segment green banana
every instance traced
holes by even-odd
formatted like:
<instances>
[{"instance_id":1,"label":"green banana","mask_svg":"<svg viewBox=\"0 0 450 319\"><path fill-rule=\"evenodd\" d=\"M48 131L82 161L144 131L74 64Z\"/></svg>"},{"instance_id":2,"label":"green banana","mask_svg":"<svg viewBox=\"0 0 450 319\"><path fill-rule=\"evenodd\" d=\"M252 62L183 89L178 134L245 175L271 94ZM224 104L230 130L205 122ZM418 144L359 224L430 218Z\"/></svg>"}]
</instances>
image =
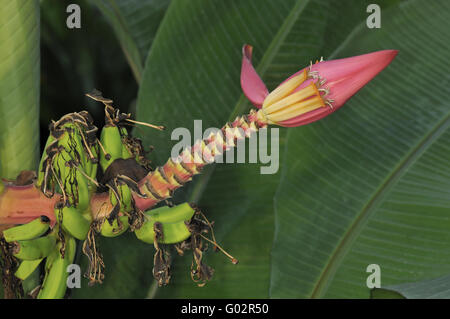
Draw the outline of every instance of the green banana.
<instances>
[{"instance_id":1,"label":"green banana","mask_svg":"<svg viewBox=\"0 0 450 319\"><path fill-rule=\"evenodd\" d=\"M39 165L37 182L37 186L40 187L44 181L45 172L44 163L46 159L48 156L45 150L46 150L49 145L55 142L56 139L50 134L49 135L45 145L43 154L42 155Z\"/></svg>"},{"instance_id":2,"label":"green banana","mask_svg":"<svg viewBox=\"0 0 450 319\"><path fill-rule=\"evenodd\" d=\"M133 155L128 148L123 142L122 145L122 153L121 158L126 159L132 158L133 156Z\"/></svg>"},{"instance_id":3,"label":"green banana","mask_svg":"<svg viewBox=\"0 0 450 319\"><path fill-rule=\"evenodd\" d=\"M129 212L133 209L132 206L132 193L128 185L124 184L120 184L122 185L119 185L119 192L121 199L121 203L123 211L128 212Z\"/></svg>"},{"instance_id":4,"label":"green banana","mask_svg":"<svg viewBox=\"0 0 450 319\"><path fill-rule=\"evenodd\" d=\"M3 231L3 235L6 241L9 242L21 240L29 240L37 238L47 232L50 226L50 219L46 216L43 215L39 217L26 224L10 228Z\"/></svg>"},{"instance_id":5,"label":"green banana","mask_svg":"<svg viewBox=\"0 0 450 319\"><path fill-rule=\"evenodd\" d=\"M64 171L65 177L61 181L64 192L67 197L68 203L72 206L74 206L81 211L86 210L89 205L91 192L89 188L88 181L81 167L71 166L73 167L64 167L60 169Z\"/></svg>"},{"instance_id":6,"label":"green banana","mask_svg":"<svg viewBox=\"0 0 450 319\"><path fill-rule=\"evenodd\" d=\"M177 243L185 240L191 236L191 235L184 221L189 221L196 211L187 203L184 203L174 207L169 207L165 206L144 213L146 216L146 221L142 227L134 232L138 239L147 243L153 243L155 238L154 225L156 221L162 224L163 233L163 237L160 242L167 244Z\"/></svg>"},{"instance_id":7,"label":"green banana","mask_svg":"<svg viewBox=\"0 0 450 319\"><path fill-rule=\"evenodd\" d=\"M78 165L82 162L83 158L87 155L85 151L82 143L82 139L75 124L69 122L63 125L64 133L59 137L58 141L58 145L63 147L70 156Z\"/></svg>"},{"instance_id":8,"label":"green banana","mask_svg":"<svg viewBox=\"0 0 450 319\"><path fill-rule=\"evenodd\" d=\"M82 132L78 132L74 134L76 138L76 143L74 144L76 153L80 154L80 165L86 174L90 177L94 179L96 178L96 173L98 157L98 146L96 143L90 146L82 142L82 140L86 140L81 135L86 133ZM92 171L95 170L95 172Z\"/></svg>"},{"instance_id":9,"label":"green banana","mask_svg":"<svg viewBox=\"0 0 450 319\"><path fill-rule=\"evenodd\" d=\"M85 175L81 172L81 168L76 169L75 167L76 172L75 173L77 190L77 202L74 206L78 208L81 212L82 211L86 210L89 205L91 192L90 193L89 182Z\"/></svg>"},{"instance_id":10,"label":"green banana","mask_svg":"<svg viewBox=\"0 0 450 319\"><path fill-rule=\"evenodd\" d=\"M61 191L61 187L66 191L65 187L65 183L66 179L68 179L71 173L71 169L68 165L72 158L68 152L64 150L61 150L61 151L54 155L52 159L52 163L51 163L55 176L59 181L59 184L58 182L56 183L57 187L57 191Z\"/></svg>"},{"instance_id":11,"label":"green banana","mask_svg":"<svg viewBox=\"0 0 450 319\"><path fill-rule=\"evenodd\" d=\"M74 238L69 235L65 236L66 246L64 257L63 259L61 253L60 254L61 243L58 244L52 254L47 259L45 267L46 273L41 289L37 297L39 299L60 299L64 297L67 287L67 280L68 276L67 267L72 264L76 253L76 242Z\"/></svg>"},{"instance_id":12,"label":"green banana","mask_svg":"<svg viewBox=\"0 0 450 319\"><path fill-rule=\"evenodd\" d=\"M87 173L89 177L93 180L96 180L97 175L98 165L97 163L92 163L91 159L87 161L90 163L89 168L88 166L89 170ZM91 192L95 192L97 188L97 186L93 183L90 180L89 182L89 187Z\"/></svg>"},{"instance_id":13,"label":"green banana","mask_svg":"<svg viewBox=\"0 0 450 319\"><path fill-rule=\"evenodd\" d=\"M54 248L56 244L56 239L54 235L50 233L50 235L42 237L35 239L14 241L13 244L12 252L15 257L22 260L33 260L43 258L49 255Z\"/></svg>"},{"instance_id":14,"label":"green banana","mask_svg":"<svg viewBox=\"0 0 450 319\"><path fill-rule=\"evenodd\" d=\"M24 280L30 276L35 270L39 265L42 262L43 258L39 258L41 259L31 260L23 260L16 271L15 274L16 277L22 280Z\"/></svg>"},{"instance_id":15,"label":"green banana","mask_svg":"<svg viewBox=\"0 0 450 319\"><path fill-rule=\"evenodd\" d=\"M90 195L92 195L97 189L97 185L94 181L98 180L97 179L98 159L99 154L98 151L98 144L97 144L90 146L90 150L91 154L95 157L91 158L90 155L82 157L82 164L81 166L84 172L87 176L86 178L87 180L88 190Z\"/></svg>"},{"instance_id":16,"label":"green banana","mask_svg":"<svg viewBox=\"0 0 450 319\"><path fill-rule=\"evenodd\" d=\"M120 211L123 212L130 212L132 209L132 194L130 189L129 186L124 183L120 184L116 183L116 190L120 200ZM117 199L115 193L110 189L109 193L110 197L110 201L114 207L117 203Z\"/></svg>"},{"instance_id":17,"label":"green banana","mask_svg":"<svg viewBox=\"0 0 450 319\"><path fill-rule=\"evenodd\" d=\"M105 218L101 227L101 231L100 232L102 236L107 237L115 237L119 236L125 232L129 227L128 217L126 216L120 216L119 218L121 225L118 224L117 219L115 219L111 225L106 218Z\"/></svg>"},{"instance_id":18,"label":"green banana","mask_svg":"<svg viewBox=\"0 0 450 319\"><path fill-rule=\"evenodd\" d=\"M62 127L63 133L58 139L58 145L63 148L69 154L71 159L75 162L77 166L81 166L85 169L86 160L90 157L84 146L83 141L82 135L84 134L78 126L71 122L67 122Z\"/></svg>"},{"instance_id":19,"label":"green banana","mask_svg":"<svg viewBox=\"0 0 450 319\"><path fill-rule=\"evenodd\" d=\"M112 162L118 158L121 158L122 154L122 140L120 132L118 126L104 126L101 132L100 141L107 152L109 156L100 151L100 164L104 172Z\"/></svg>"},{"instance_id":20,"label":"green banana","mask_svg":"<svg viewBox=\"0 0 450 319\"><path fill-rule=\"evenodd\" d=\"M85 240L89 231L90 221L83 216L75 207L66 207L61 208L56 208L55 213L56 219L63 230L69 234L77 239L81 240Z\"/></svg>"},{"instance_id":21,"label":"green banana","mask_svg":"<svg viewBox=\"0 0 450 319\"><path fill-rule=\"evenodd\" d=\"M44 270L46 274L47 274L51 267L51 266L56 258L59 256L59 252L62 246L61 242L58 242L53 251L46 257L45 262Z\"/></svg>"},{"instance_id":22,"label":"green banana","mask_svg":"<svg viewBox=\"0 0 450 319\"><path fill-rule=\"evenodd\" d=\"M99 148L97 143L90 145L86 145L82 144L81 139L77 147L77 151L82 152L83 156L81 156L81 167L83 171L88 177L88 187L90 192L93 193L96 189L96 184L91 181L96 179L98 164ZM89 150L86 148L89 147Z\"/></svg>"},{"instance_id":23,"label":"green banana","mask_svg":"<svg viewBox=\"0 0 450 319\"><path fill-rule=\"evenodd\" d=\"M133 153L131 152L127 146L123 141L123 137L128 136L128 133L125 127L120 127L122 128L119 128L122 138L122 151L121 158L126 159L132 158L133 157Z\"/></svg>"},{"instance_id":24,"label":"green banana","mask_svg":"<svg viewBox=\"0 0 450 319\"><path fill-rule=\"evenodd\" d=\"M83 163L86 174L91 178L95 180L96 179L98 164L99 149L98 144L95 144L89 147L91 152L94 157L94 160L89 157L85 157L84 160L85 162ZM92 183L89 183L90 187L92 187Z\"/></svg>"},{"instance_id":25,"label":"green banana","mask_svg":"<svg viewBox=\"0 0 450 319\"><path fill-rule=\"evenodd\" d=\"M64 133L60 137L57 144L63 147L58 156L56 163L57 167L61 170L62 174L61 179L64 184L64 189L69 195L69 203L84 211L89 205L90 196L96 189L96 184L91 180L95 180L97 172L97 163L93 163L98 155L98 146L95 144L90 146L84 143L85 139L84 136L85 132L82 130L83 124L77 125L71 122L63 124ZM73 162L68 164L69 160Z\"/></svg>"},{"instance_id":26,"label":"green banana","mask_svg":"<svg viewBox=\"0 0 450 319\"><path fill-rule=\"evenodd\" d=\"M47 194L60 193L65 196L66 204L74 206L84 213L89 206L90 199L91 195L95 192L98 184L96 182L98 156L99 156L97 140L95 133L97 129L93 124L92 117L86 112L82 113L71 113L64 116L57 122L52 122L50 129L50 134L46 143L46 151L42 157L40 163L37 185Z\"/></svg>"}]
</instances>

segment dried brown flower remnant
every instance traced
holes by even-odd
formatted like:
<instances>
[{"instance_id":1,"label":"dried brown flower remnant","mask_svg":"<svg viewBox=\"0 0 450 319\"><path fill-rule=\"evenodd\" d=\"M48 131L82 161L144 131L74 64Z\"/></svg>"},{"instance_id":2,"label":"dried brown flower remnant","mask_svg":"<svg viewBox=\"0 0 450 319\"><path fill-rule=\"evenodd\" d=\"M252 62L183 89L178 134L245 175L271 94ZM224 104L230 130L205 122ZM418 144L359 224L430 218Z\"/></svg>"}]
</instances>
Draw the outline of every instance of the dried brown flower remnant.
<instances>
[{"instance_id":1,"label":"dried brown flower remnant","mask_svg":"<svg viewBox=\"0 0 450 319\"><path fill-rule=\"evenodd\" d=\"M89 263L88 269L85 275L85 277L89 279L89 287L97 283L102 283L104 278L104 270L105 266L102 255L99 251L95 236L100 232L101 223L98 221L94 221L91 225L86 239L83 244L82 250L84 254L88 257Z\"/></svg>"},{"instance_id":2,"label":"dried brown flower remnant","mask_svg":"<svg viewBox=\"0 0 450 319\"><path fill-rule=\"evenodd\" d=\"M171 261L170 254L167 250L158 247L154 256L154 261L153 276L157 281L159 286L167 285L169 282L171 277L170 268Z\"/></svg>"},{"instance_id":3,"label":"dried brown flower remnant","mask_svg":"<svg viewBox=\"0 0 450 319\"><path fill-rule=\"evenodd\" d=\"M171 261L170 254L167 250L161 248L158 242L163 240L164 236L163 231L162 224L157 221L154 225L154 231L155 235L154 242L154 246L156 250L154 257L154 261L153 276L157 281L159 286L167 285L169 282L171 277L170 268Z\"/></svg>"},{"instance_id":4,"label":"dried brown flower remnant","mask_svg":"<svg viewBox=\"0 0 450 319\"><path fill-rule=\"evenodd\" d=\"M2 281L4 292L4 299L19 299L23 298L24 293L20 279L19 279L13 275L18 265L17 259L13 257L10 252L11 248L9 244L1 237L0 240L0 266L2 270Z\"/></svg>"}]
</instances>

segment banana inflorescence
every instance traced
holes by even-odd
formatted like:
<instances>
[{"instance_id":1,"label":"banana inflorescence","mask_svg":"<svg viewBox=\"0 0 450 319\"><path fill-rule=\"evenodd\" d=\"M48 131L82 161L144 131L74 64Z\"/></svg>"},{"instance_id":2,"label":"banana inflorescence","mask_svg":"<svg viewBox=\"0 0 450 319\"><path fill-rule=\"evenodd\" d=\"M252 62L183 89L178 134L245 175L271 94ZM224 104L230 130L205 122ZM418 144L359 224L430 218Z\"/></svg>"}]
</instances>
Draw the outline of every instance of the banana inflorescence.
<instances>
[{"instance_id":1,"label":"banana inflorescence","mask_svg":"<svg viewBox=\"0 0 450 319\"><path fill-rule=\"evenodd\" d=\"M201 285L212 276L213 270L202 263L202 252L207 248L202 239L212 243L214 248L222 250L215 241L212 225L198 209L186 203L172 207L160 207L153 210L144 212L136 207L135 198L147 199L147 194L142 192L139 184L152 170L141 141L129 135L125 125L142 124L159 129L164 127L133 121L130 114L123 113L111 106L112 100L102 97L100 92L95 91L86 95L104 104L105 108L105 125L97 138L97 128L93 123L92 117L85 111L67 114L57 121L52 121L49 127L50 131L40 163L35 184L46 197L59 196L54 208L56 224L52 226L49 218L42 216L28 223L10 228L3 231L4 240L8 243L12 258L18 260L18 267L13 272L18 279L25 280L40 267L46 274L37 294L37 298L62 298L66 295L67 268L74 260L76 254L77 240L84 241L82 250L89 260L89 268L86 274L90 284L102 281L104 264L96 242L96 236L113 237L119 236L128 230L133 231L138 239L155 246L154 265L153 274L160 285L168 284L170 277L170 253L167 247L172 244L178 253L182 255L185 249L193 249L193 260L191 271L191 277ZM106 203L97 209L93 209L91 203L92 195L107 192ZM212 236L212 240L204 235L209 231ZM227 254L235 262L237 261Z\"/></svg>"},{"instance_id":2,"label":"banana inflorescence","mask_svg":"<svg viewBox=\"0 0 450 319\"><path fill-rule=\"evenodd\" d=\"M10 228L3 231L3 236L6 242L10 243L11 254L20 261L19 266L15 272L15 276L22 280L24 280L32 274L45 257L49 256L56 247L56 236L52 229L50 229L50 221L47 216L42 216L26 224Z\"/></svg>"}]
</instances>

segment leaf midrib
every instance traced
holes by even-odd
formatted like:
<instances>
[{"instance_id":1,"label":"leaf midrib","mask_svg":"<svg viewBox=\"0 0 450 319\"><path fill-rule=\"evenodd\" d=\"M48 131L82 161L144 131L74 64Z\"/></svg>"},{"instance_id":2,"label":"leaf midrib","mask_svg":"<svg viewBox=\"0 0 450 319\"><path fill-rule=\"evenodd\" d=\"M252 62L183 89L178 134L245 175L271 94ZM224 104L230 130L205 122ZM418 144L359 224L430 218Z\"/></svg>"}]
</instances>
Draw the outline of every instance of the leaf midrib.
<instances>
[{"instance_id":1,"label":"leaf midrib","mask_svg":"<svg viewBox=\"0 0 450 319\"><path fill-rule=\"evenodd\" d=\"M132 50L137 54L139 60L137 62L133 57L133 56L130 52L129 47L126 47L119 38L119 43L127 59L132 70L137 83L140 84L142 79L143 66L141 54L137 47L135 40L132 36L130 31L127 25L119 11L115 0L110 0L108 1L110 4L112 13L121 27L123 35L128 38L128 44L133 46ZM108 10L101 1L96 1L97 5L99 8L103 7L103 12L107 12ZM114 27L113 20L112 22Z\"/></svg>"},{"instance_id":2,"label":"leaf midrib","mask_svg":"<svg viewBox=\"0 0 450 319\"><path fill-rule=\"evenodd\" d=\"M310 298L317 298L323 295L322 292L328 285L327 279L334 274L340 263L343 252L341 251L348 245L348 241L356 236L356 233L351 233L358 225L363 226L362 222L366 221L367 219L363 217L369 213L369 209L375 204L377 199L387 184L394 176L395 169L384 181L361 211L361 212L349 228L342 239L336 247L319 277L313 289ZM366 24L362 22L357 24L344 40L334 49L332 54L327 58L331 60L335 58L339 53L351 40L360 30ZM275 193L275 200L280 188L280 186L285 175L285 169L280 179L279 186ZM408 156L395 167L399 169L402 163L407 164ZM286 147L288 144L289 136L291 131L289 131L286 137ZM285 157L288 150L287 146L283 153ZM274 199L274 210L276 210L276 205ZM412 155L411 151L408 155ZM420 141L418 145L420 146Z\"/></svg>"},{"instance_id":3,"label":"leaf midrib","mask_svg":"<svg viewBox=\"0 0 450 319\"><path fill-rule=\"evenodd\" d=\"M322 297L335 273L342 261L345 254L358 235L366 224L369 218L389 191L415 161L419 157L445 132L450 123L450 111L446 116L431 129L406 155L394 168L379 187L373 194L352 223L338 244L330 257L328 262L319 277L311 293L311 298L317 298Z\"/></svg>"}]
</instances>

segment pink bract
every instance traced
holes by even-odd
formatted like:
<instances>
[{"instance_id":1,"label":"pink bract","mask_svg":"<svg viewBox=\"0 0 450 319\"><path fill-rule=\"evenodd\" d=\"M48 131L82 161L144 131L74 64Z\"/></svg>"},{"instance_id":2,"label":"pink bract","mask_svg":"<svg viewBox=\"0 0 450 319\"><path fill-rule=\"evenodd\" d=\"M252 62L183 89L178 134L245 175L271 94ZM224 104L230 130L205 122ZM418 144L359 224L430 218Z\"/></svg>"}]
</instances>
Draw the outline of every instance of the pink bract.
<instances>
[{"instance_id":1,"label":"pink bract","mask_svg":"<svg viewBox=\"0 0 450 319\"><path fill-rule=\"evenodd\" d=\"M329 101L332 106L322 107L298 116L276 123L282 126L298 126L307 124L318 120L332 113L341 107L350 98L387 66L388 66L398 53L398 50L382 50L358 56L328 61L322 61L302 69L288 78L279 85L281 85L291 78L300 74L306 69L309 74L317 75L317 77L309 78L292 91L293 93L302 89L312 82L325 81L322 87L326 88L329 93L323 98ZM252 47L248 45L244 45L241 75L241 86L245 95L257 108L261 108L265 99L269 94L265 85L261 79L257 74L251 62Z\"/></svg>"}]
</instances>

